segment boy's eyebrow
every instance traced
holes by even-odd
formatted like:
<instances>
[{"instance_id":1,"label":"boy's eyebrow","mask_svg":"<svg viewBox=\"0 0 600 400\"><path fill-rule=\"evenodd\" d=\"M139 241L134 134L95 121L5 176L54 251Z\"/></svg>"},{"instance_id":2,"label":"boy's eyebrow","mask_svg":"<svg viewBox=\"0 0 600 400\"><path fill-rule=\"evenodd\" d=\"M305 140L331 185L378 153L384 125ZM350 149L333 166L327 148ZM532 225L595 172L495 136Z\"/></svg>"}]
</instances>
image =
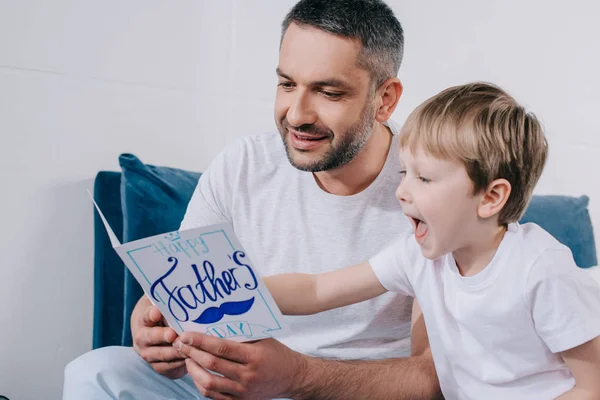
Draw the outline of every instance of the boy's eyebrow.
<instances>
[{"instance_id":1,"label":"boy's eyebrow","mask_svg":"<svg viewBox=\"0 0 600 400\"><path fill-rule=\"evenodd\" d=\"M335 78L331 78L327 79L313 82L311 82L311 86L322 87L331 87L345 90L349 91L354 90L354 87L343 80ZM292 81L294 80L291 77L283 72L278 66L276 70L277 75L283 78Z\"/></svg>"}]
</instances>

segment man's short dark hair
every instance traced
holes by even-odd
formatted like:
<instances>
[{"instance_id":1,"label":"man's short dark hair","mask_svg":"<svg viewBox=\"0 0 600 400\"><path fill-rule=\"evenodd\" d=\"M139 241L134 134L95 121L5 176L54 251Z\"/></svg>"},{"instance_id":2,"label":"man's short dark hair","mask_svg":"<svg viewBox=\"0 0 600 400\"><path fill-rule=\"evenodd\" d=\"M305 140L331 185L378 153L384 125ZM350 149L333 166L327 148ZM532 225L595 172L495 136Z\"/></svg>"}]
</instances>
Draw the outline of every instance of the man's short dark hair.
<instances>
[{"instance_id":1,"label":"man's short dark hair","mask_svg":"<svg viewBox=\"0 0 600 400\"><path fill-rule=\"evenodd\" d=\"M370 72L371 82L377 87L387 79L397 75L402 60L404 43L403 31L400 23L389 6L380 0L301 0L289 11L282 24L282 39L291 23L295 23L301 26L311 26L332 34L359 40L362 46L358 59L358 65Z\"/></svg>"}]
</instances>

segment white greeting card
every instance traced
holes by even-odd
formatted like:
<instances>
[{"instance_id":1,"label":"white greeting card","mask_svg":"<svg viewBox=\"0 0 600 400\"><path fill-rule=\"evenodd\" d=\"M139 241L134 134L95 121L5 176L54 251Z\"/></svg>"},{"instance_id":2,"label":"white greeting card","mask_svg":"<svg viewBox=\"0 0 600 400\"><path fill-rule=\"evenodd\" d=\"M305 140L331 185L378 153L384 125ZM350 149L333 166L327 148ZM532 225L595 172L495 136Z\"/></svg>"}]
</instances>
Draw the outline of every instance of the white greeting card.
<instances>
[{"instance_id":1,"label":"white greeting card","mask_svg":"<svg viewBox=\"0 0 600 400\"><path fill-rule=\"evenodd\" d=\"M112 246L141 286L152 303L157 306L171 327L179 333L193 331L237 341L250 341L274 336L284 331L282 315L251 261L228 224L221 224L171 232L121 244L107 222L98 205L94 202L108 233Z\"/></svg>"}]
</instances>

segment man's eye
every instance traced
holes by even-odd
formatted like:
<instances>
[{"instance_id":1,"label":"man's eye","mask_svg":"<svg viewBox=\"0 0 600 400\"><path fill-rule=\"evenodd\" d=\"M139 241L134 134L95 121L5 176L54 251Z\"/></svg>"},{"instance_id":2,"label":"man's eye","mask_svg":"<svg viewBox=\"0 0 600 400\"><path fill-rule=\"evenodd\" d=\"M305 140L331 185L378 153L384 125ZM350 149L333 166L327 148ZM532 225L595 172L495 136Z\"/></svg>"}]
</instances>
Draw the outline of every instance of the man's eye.
<instances>
[{"instance_id":1,"label":"man's eye","mask_svg":"<svg viewBox=\"0 0 600 400\"><path fill-rule=\"evenodd\" d=\"M343 94L342 93L338 93L326 91L321 91L321 92L325 97L329 99L336 100L341 98Z\"/></svg>"},{"instance_id":2,"label":"man's eye","mask_svg":"<svg viewBox=\"0 0 600 400\"><path fill-rule=\"evenodd\" d=\"M290 82L280 82L278 85L278 86L283 88L284 89L292 89L294 86L294 84Z\"/></svg>"}]
</instances>

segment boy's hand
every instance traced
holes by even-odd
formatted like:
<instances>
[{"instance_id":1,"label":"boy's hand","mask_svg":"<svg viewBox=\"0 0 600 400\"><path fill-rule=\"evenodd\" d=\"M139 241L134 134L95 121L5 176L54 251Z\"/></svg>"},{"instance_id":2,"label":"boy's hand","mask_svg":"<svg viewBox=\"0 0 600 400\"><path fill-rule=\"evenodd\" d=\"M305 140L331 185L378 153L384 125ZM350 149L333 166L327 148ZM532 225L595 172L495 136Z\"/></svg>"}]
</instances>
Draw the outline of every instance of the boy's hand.
<instances>
[{"instance_id":1,"label":"boy's hand","mask_svg":"<svg viewBox=\"0 0 600 400\"><path fill-rule=\"evenodd\" d=\"M173 342L177 337L176 332L167 325L159 310L154 306L143 296L136 306L132 313L131 322L131 326L133 342L133 347L138 354L158 373L171 379L177 379L183 377L187 372L184 356L171 346Z\"/></svg>"}]
</instances>

